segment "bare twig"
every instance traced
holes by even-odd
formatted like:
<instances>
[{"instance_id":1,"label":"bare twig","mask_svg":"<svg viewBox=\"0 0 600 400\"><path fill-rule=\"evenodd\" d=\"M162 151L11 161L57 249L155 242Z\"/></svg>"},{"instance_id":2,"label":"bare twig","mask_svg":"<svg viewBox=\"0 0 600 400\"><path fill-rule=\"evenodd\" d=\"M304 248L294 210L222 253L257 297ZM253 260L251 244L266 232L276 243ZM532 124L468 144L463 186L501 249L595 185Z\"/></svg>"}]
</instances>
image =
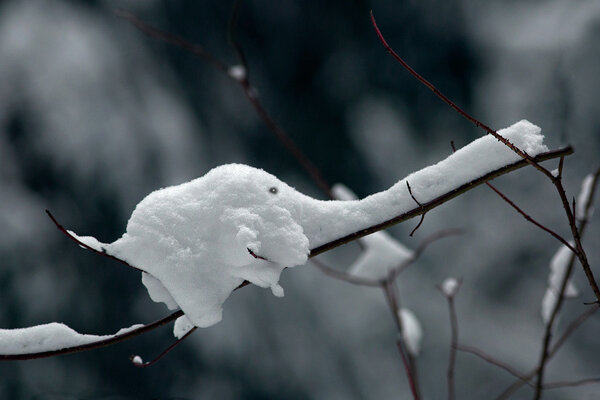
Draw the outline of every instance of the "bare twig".
<instances>
[{"instance_id":1,"label":"bare twig","mask_svg":"<svg viewBox=\"0 0 600 400\"><path fill-rule=\"evenodd\" d=\"M586 308L584 312L582 313L570 323L561 336L551 348L548 353L546 362L550 360L579 326L595 313L600 307L597 303L590 307ZM496 399L499 400L504 400L508 398L525 384L520 378L504 390ZM530 381L538 373L539 366L538 366L526 374L527 381Z\"/></svg>"},{"instance_id":2,"label":"bare twig","mask_svg":"<svg viewBox=\"0 0 600 400\"><path fill-rule=\"evenodd\" d=\"M452 293L447 293L442 286L438 286L438 288L442 293L446 299L448 304L451 333L450 351L447 372L448 398L450 400L455 400L455 383L454 376L459 333L458 332L458 323L454 299L456 294L456 291ZM458 286L456 290L461 285L460 281L456 281Z\"/></svg>"},{"instance_id":3,"label":"bare twig","mask_svg":"<svg viewBox=\"0 0 600 400\"><path fill-rule=\"evenodd\" d=\"M102 256L119 262L129 267L137 270L142 271L140 268L133 266L124 260L109 254L104 251L99 251L86 244L78 239L74 236L60 224L49 210L45 210L46 213L59 230L63 233L69 238L80 246L97 254Z\"/></svg>"},{"instance_id":4,"label":"bare twig","mask_svg":"<svg viewBox=\"0 0 600 400\"><path fill-rule=\"evenodd\" d=\"M230 23L230 40L235 50L237 56L244 68L244 74L240 77L231 74L227 65L210 54L201 46L190 42L176 35L161 30L142 21L130 13L121 10L117 11L117 15L127 20L144 33L152 37L180 48L207 61L219 71L225 74L240 86L249 101L260 118L277 139L298 162L318 186L329 198L333 198L329 185L323 177L319 170L301 150L284 129L279 126L266 110L258 97L257 92L249 80L247 63L243 52L233 33L238 10L234 8L234 13Z\"/></svg>"},{"instance_id":5,"label":"bare twig","mask_svg":"<svg viewBox=\"0 0 600 400\"><path fill-rule=\"evenodd\" d=\"M514 209L520 214L528 221L544 231L548 233L555 238L572 251L574 255L578 252L568 241L558 234L537 221L532 217L524 211L504 194L494 186L488 182L485 183L489 187L499 196Z\"/></svg>"},{"instance_id":6,"label":"bare twig","mask_svg":"<svg viewBox=\"0 0 600 400\"><path fill-rule=\"evenodd\" d=\"M376 287L381 287L383 281L359 277L339 269L333 268L327 265L323 262L316 258L310 259L314 265L325 274L335 279L341 280L349 283L361 286Z\"/></svg>"},{"instance_id":7,"label":"bare twig","mask_svg":"<svg viewBox=\"0 0 600 400\"><path fill-rule=\"evenodd\" d=\"M411 232L411 233L408 235L412 237L417 230L422 224L423 223L426 212L422 214L419 222ZM412 192L412 190L408 181L406 181L407 187L410 195L417 205L422 206L422 205L415 197Z\"/></svg>"},{"instance_id":8,"label":"bare twig","mask_svg":"<svg viewBox=\"0 0 600 400\"><path fill-rule=\"evenodd\" d=\"M531 386L533 385L528 381L526 376L522 374L511 366L503 362L498 360L492 356L487 354L481 350L477 348L471 346L459 345L455 346L457 350L475 355L485 361L502 369L503 369L512 375L518 378L525 383Z\"/></svg>"},{"instance_id":9,"label":"bare twig","mask_svg":"<svg viewBox=\"0 0 600 400\"><path fill-rule=\"evenodd\" d=\"M589 378L573 381L562 381L549 383L544 385L544 390L559 389L557 388L572 387L581 386L591 384L595 384L600 383L600 378Z\"/></svg>"},{"instance_id":10,"label":"bare twig","mask_svg":"<svg viewBox=\"0 0 600 400\"><path fill-rule=\"evenodd\" d=\"M552 311L544 333L542 351L537 370L536 390L534 395L534 399L540 399L542 391L544 387L543 381L546 364L549 358L549 351L555 322L561 309L563 303L565 291L570 279L575 261L575 253L572 252L557 295L557 300ZM585 231L589 217L589 214L592 209L595 191L600 173L599 168L594 175L588 198L583 200L585 201L584 213L577 229L581 237ZM575 218L575 200L573 200L573 215Z\"/></svg>"},{"instance_id":11,"label":"bare twig","mask_svg":"<svg viewBox=\"0 0 600 400\"><path fill-rule=\"evenodd\" d=\"M135 366L141 368L149 367L153 365L161 359L179 344L193 333L198 327L192 327L187 333L172 344L168 347L156 357L152 360L148 362L137 362L137 356L131 356L130 359Z\"/></svg>"}]
</instances>

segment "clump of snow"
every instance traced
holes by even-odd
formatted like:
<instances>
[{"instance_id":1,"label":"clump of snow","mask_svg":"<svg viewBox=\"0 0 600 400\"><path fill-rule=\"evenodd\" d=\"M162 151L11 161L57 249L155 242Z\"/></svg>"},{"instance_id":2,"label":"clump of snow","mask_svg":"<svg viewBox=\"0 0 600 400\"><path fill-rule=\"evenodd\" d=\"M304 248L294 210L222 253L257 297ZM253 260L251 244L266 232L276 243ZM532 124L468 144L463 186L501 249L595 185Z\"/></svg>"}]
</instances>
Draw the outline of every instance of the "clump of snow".
<instances>
[{"instance_id":1,"label":"clump of snow","mask_svg":"<svg viewBox=\"0 0 600 400\"><path fill-rule=\"evenodd\" d=\"M109 339L136 329L142 326L138 324L120 330L116 333L112 335L97 335L81 334L66 325L60 323L55 322L26 328L10 329L0 329L0 354L9 355L28 354L54 351L84 345L90 343Z\"/></svg>"},{"instance_id":2,"label":"clump of snow","mask_svg":"<svg viewBox=\"0 0 600 400\"><path fill-rule=\"evenodd\" d=\"M202 177L184 184L154 191L138 204L128 223L127 232L116 242L103 246L110 253L146 271L143 281L153 300L165 302L169 307L180 306L193 325L203 327L213 325L221 320L222 304L232 291L245 280L262 287L270 287L275 295L284 295L277 281L283 268L305 263L309 252L309 242L303 231L281 200L296 192L273 176L261 170L242 165L231 164L215 168ZM262 258L255 258L248 250Z\"/></svg>"},{"instance_id":3,"label":"clump of snow","mask_svg":"<svg viewBox=\"0 0 600 400\"><path fill-rule=\"evenodd\" d=\"M378 280L385 279L391 270L400 266L413 257L414 252L404 246L390 235L383 231L379 231L360 239L364 245L364 249L358 259L350 266L349 271L353 275L366 278ZM333 186L332 191L335 198L345 201L356 200L356 195L348 188L344 185L339 183Z\"/></svg>"},{"instance_id":4,"label":"clump of snow","mask_svg":"<svg viewBox=\"0 0 600 400\"><path fill-rule=\"evenodd\" d=\"M573 253L569 248L563 245L559 249L550 262L550 272L548 280L548 286L542 300L541 315L543 320L546 324L549 322L552 312L555 307L558 300L558 296L561 285L567 271L568 266ZM564 292L564 297L568 298L577 296L579 294L570 277Z\"/></svg>"},{"instance_id":5,"label":"clump of snow","mask_svg":"<svg viewBox=\"0 0 600 400\"><path fill-rule=\"evenodd\" d=\"M456 294L457 293L459 288L460 288L460 281L455 278L451 277L445 279L439 288L446 297L453 298Z\"/></svg>"},{"instance_id":6,"label":"clump of snow","mask_svg":"<svg viewBox=\"0 0 600 400\"><path fill-rule=\"evenodd\" d=\"M412 311L403 308L397 311L402 323L402 336L406 346L407 350L411 355L416 356L420 353L420 346L423 334L422 328L419 321Z\"/></svg>"},{"instance_id":7,"label":"clump of snow","mask_svg":"<svg viewBox=\"0 0 600 400\"><path fill-rule=\"evenodd\" d=\"M246 280L260 287L269 287L276 296L284 294L278 282L282 269L306 263L311 249L398 216L414 208L414 201L407 189L408 180L415 196L425 203L462 186L490 172L517 161L521 158L492 136L487 135L460 149L445 159L410 175L390 188L361 200L321 201L302 194L265 171L240 164L223 165L192 181L152 192L137 205L121 238L110 244L103 244L90 237L79 238L90 246L122 259L144 271L143 282L153 300L163 302L170 308L179 307L194 326L207 327L221 321L223 303L233 291ZM352 269L357 273L365 272L379 277L411 256L411 252L385 234L381 233L364 238L367 250ZM547 150L538 127L524 120L498 132L532 157Z\"/></svg>"},{"instance_id":8,"label":"clump of snow","mask_svg":"<svg viewBox=\"0 0 600 400\"><path fill-rule=\"evenodd\" d=\"M174 336L178 339L180 339L186 334L193 328L194 328L194 325L185 314L176 320L174 326Z\"/></svg>"},{"instance_id":9,"label":"clump of snow","mask_svg":"<svg viewBox=\"0 0 600 400\"><path fill-rule=\"evenodd\" d=\"M139 366L144 364L144 362L142 358L138 355L136 355L132 357L131 360L135 365Z\"/></svg>"},{"instance_id":10,"label":"clump of snow","mask_svg":"<svg viewBox=\"0 0 600 400\"><path fill-rule=\"evenodd\" d=\"M594 174L588 174L584 179L581 186L579 194L577 198L576 205L576 215L578 219L586 219L591 217L593 213L593 210L589 210L589 215L585 216L586 212L587 205L591 200L592 191L594 179Z\"/></svg>"},{"instance_id":11,"label":"clump of snow","mask_svg":"<svg viewBox=\"0 0 600 400\"><path fill-rule=\"evenodd\" d=\"M242 65L233 65L228 69L228 73L230 77L238 81L243 81L247 76L247 72L246 68Z\"/></svg>"}]
</instances>

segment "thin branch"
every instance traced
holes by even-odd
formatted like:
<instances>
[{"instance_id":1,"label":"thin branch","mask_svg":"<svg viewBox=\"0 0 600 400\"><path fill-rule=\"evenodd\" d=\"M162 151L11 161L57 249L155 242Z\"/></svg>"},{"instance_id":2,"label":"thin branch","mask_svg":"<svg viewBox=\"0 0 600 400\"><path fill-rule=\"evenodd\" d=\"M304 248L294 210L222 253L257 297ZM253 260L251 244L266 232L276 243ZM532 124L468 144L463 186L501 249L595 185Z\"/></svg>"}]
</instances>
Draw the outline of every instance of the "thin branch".
<instances>
[{"instance_id":1,"label":"thin branch","mask_svg":"<svg viewBox=\"0 0 600 400\"><path fill-rule=\"evenodd\" d=\"M141 368L149 367L153 365L161 359L179 344L193 333L198 327L193 327L183 336L173 343L162 352L156 357L152 360L148 362L142 362L140 356L131 356L130 359L135 366ZM140 360L138 363L138 357Z\"/></svg>"},{"instance_id":2,"label":"thin branch","mask_svg":"<svg viewBox=\"0 0 600 400\"><path fill-rule=\"evenodd\" d=\"M425 79L408 65L388 44L383 36L376 23L373 13L371 11L371 21L378 37L390 55L398 62L412 75L419 81L431 90L442 100L462 116L474 124L478 127L483 129L505 145L522 158L528 164L532 166L545 175L552 183L555 187L565 211L574 242L577 256L581 264L589 284L595 295L596 301L600 302L600 288L597 283L582 245L577 228L575 219L571 210L569 204L561 179L553 175L551 171L543 167L540 163L492 129L467 113L453 102L433 85Z\"/></svg>"},{"instance_id":3,"label":"thin branch","mask_svg":"<svg viewBox=\"0 0 600 400\"><path fill-rule=\"evenodd\" d=\"M570 323L561 336L548 352L547 360L546 362L553 358L553 357L567 340L575 331L580 326L600 308L600 305L596 304L588 308ZM504 400L508 398L525 384L520 378L504 390L496 399L499 400ZM527 381L530 381L538 372L539 366L538 366L526 374Z\"/></svg>"},{"instance_id":4,"label":"thin branch","mask_svg":"<svg viewBox=\"0 0 600 400\"><path fill-rule=\"evenodd\" d=\"M423 223L426 212L422 214L419 222L411 232L411 233L408 235L412 237L417 230L422 224ZM412 192L412 190L408 181L406 181L407 187L410 195L417 205L422 206L422 205L415 197Z\"/></svg>"},{"instance_id":5,"label":"thin branch","mask_svg":"<svg viewBox=\"0 0 600 400\"><path fill-rule=\"evenodd\" d=\"M333 198L330 187L318 169L300 149L287 133L277 123L266 110L258 97L257 92L248 79L248 72L245 58L239 44L234 37L230 36L237 55L244 66L245 73L241 79L231 74L227 65L205 51L203 47L192 43L176 35L161 30L143 22L128 12L118 10L117 15L129 21L137 28L147 35L172 45L176 46L201 58L213 65L217 70L225 74L240 86L257 114L270 131L274 134L277 139L298 162L323 192L331 199ZM230 27L230 33L234 27L237 10L234 14Z\"/></svg>"},{"instance_id":6,"label":"thin branch","mask_svg":"<svg viewBox=\"0 0 600 400\"><path fill-rule=\"evenodd\" d=\"M376 280L372 279L359 277L345 271L338 269L330 267L320 260L316 258L311 259L311 261L317 268L325 274L335 279L341 280L355 285L371 287L381 287L382 283L380 280Z\"/></svg>"},{"instance_id":7,"label":"thin branch","mask_svg":"<svg viewBox=\"0 0 600 400\"><path fill-rule=\"evenodd\" d=\"M544 390L548 390L567 387L574 387L586 385L591 384L596 384L600 383L600 378L589 378L573 381L561 381L549 383L544 385Z\"/></svg>"},{"instance_id":8,"label":"thin branch","mask_svg":"<svg viewBox=\"0 0 600 400\"><path fill-rule=\"evenodd\" d=\"M553 330L564 300L564 294L570 280L575 262L575 253L572 252L557 295L557 300L545 329L542 345L542 350L537 370L536 390L533 398L537 400L541 398L541 394L544 386L543 381L545 369L549 356L549 351L551 343ZM585 231L593 203L595 191L600 173L600 168L594 175L591 188L587 199L585 199L584 214L580 223L576 230L581 237ZM575 200L573 200L573 215L575 218Z\"/></svg>"},{"instance_id":9,"label":"thin branch","mask_svg":"<svg viewBox=\"0 0 600 400\"><path fill-rule=\"evenodd\" d=\"M129 12L118 8L114 13L119 17L125 19L145 34L149 36L182 49L205 60L218 70L226 74L228 73L228 68L226 64L214 57L204 49L204 47L190 42L179 36L156 28L140 20L136 16Z\"/></svg>"},{"instance_id":10,"label":"thin branch","mask_svg":"<svg viewBox=\"0 0 600 400\"><path fill-rule=\"evenodd\" d=\"M430 245L439 240L444 238L456 235L460 235L465 232L461 229L449 229L445 230L438 231L430 235L420 242L418 247L414 250L410 258L409 258L396 267L389 271L387 281L394 281L398 276L402 272L409 266L415 262Z\"/></svg>"},{"instance_id":11,"label":"thin branch","mask_svg":"<svg viewBox=\"0 0 600 400\"><path fill-rule=\"evenodd\" d=\"M86 244L78 239L74 236L59 223L50 211L46 209L45 211L46 213L59 230L63 233L69 238L80 246L97 254L110 259L114 260L138 271L143 272L141 269L130 264L124 260L109 254L104 251L99 251Z\"/></svg>"},{"instance_id":12,"label":"thin branch","mask_svg":"<svg viewBox=\"0 0 600 400\"><path fill-rule=\"evenodd\" d=\"M394 281L390 280L388 274L388 279L384 281L381 285L383 291L394 320L396 324L398 332L396 343L404 365L411 392L414 400L420 400L420 392L416 375L415 360L409 353L406 346L403 335L403 323L399 313L400 307Z\"/></svg>"},{"instance_id":13,"label":"thin branch","mask_svg":"<svg viewBox=\"0 0 600 400\"><path fill-rule=\"evenodd\" d=\"M523 382L531 386L533 386L528 380L526 376L522 374L511 366L503 362L498 360L479 349L471 346L459 345L455 346L457 350L475 355L485 361L502 369L503 369Z\"/></svg>"},{"instance_id":14,"label":"thin branch","mask_svg":"<svg viewBox=\"0 0 600 400\"><path fill-rule=\"evenodd\" d=\"M317 247L311 250L310 258L330 250L334 248L375 232L386 229L394 225L422 214L490 180L528 165L523 159L502 167L470 182L464 184L459 187L441 195L430 201L388 220L337 239ZM573 153L572 147L567 147L561 149L555 150L540 154L533 159L539 162L560 157Z\"/></svg>"},{"instance_id":15,"label":"thin branch","mask_svg":"<svg viewBox=\"0 0 600 400\"><path fill-rule=\"evenodd\" d=\"M114 335L107 339L94 342L82 345L64 348L56 350L25 354L16 354L12 355L0 354L0 360L26 360L43 358L80 352L101 348L124 341L143 334L162 326L184 315L182 311L179 310L166 317L149 324L145 325L122 334Z\"/></svg>"},{"instance_id":16,"label":"thin branch","mask_svg":"<svg viewBox=\"0 0 600 400\"><path fill-rule=\"evenodd\" d=\"M441 286L437 288L442 292L448 303L451 335L450 351L447 372L448 398L450 400L455 400L455 383L454 376L457 350L459 333L458 332L458 323L454 299L456 292L452 293L448 293L443 290ZM460 280L458 284L460 287Z\"/></svg>"},{"instance_id":17,"label":"thin branch","mask_svg":"<svg viewBox=\"0 0 600 400\"><path fill-rule=\"evenodd\" d=\"M539 228L548 233L559 241L565 246L569 248L573 253L574 256L577 252L577 251L568 241L558 234L537 221L523 210L493 185L486 181L486 185L489 187L499 196L514 209L520 214L528 221Z\"/></svg>"}]
</instances>

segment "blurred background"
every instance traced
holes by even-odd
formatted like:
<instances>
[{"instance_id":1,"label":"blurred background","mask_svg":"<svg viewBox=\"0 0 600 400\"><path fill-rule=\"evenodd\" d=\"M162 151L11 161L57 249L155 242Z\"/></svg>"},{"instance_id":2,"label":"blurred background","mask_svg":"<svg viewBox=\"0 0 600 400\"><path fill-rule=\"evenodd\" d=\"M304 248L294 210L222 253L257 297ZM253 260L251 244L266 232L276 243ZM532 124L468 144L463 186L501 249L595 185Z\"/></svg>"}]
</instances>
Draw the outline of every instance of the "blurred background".
<instances>
[{"instance_id":1,"label":"blurred background","mask_svg":"<svg viewBox=\"0 0 600 400\"><path fill-rule=\"evenodd\" d=\"M227 26L234 2L132 0L58 1L5 0L0 3L0 328L19 328L58 320L84 333L109 334L137 322L150 322L168 314L167 309L150 301L137 273L80 249L58 232L43 211L48 207L67 228L109 242L121 236L134 206L151 190L199 177L215 166L236 161L264 168L303 192L319 198L325 197L255 114L238 86L200 59L151 39L114 15L114 8L124 8L150 23L200 44L229 65L238 63L227 41ZM583 177L599 166L600 136L600 3L596 0L485 1L467 0L352 1L246 0L241 5L237 35L247 55L251 78L266 108L331 182L343 182L361 197L386 188L402 177L449 155L451 139L459 148L482 134L401 69L379 44L368 19L371 8L388 42L418 71L469 112L497 130L525 118L542 127L550 148L572 143L577 152L565 162L565 183L570 196L576 195ZM409 391L396 347L394 323L380 290L353 286L325 276L310 264L283 272L284 299L273 298L270 291L251 286L235 292L225 305L224 320L214 327L200 330L151 369L136 369L128 360L130 353L152 359L174 340L170 326L105 349L56 358L0 364L0 399L376 399L409 398ZM411 249L439 229L464 227L466 234L434 244L418 262L400 276L398 283L402 305L417 314L425 333L418 362L423 395L430 399L446 398L445 378L450 339L447 304L435 286L451 275L465 280L456 302L462 343L479 347L525 373L538 362L544 328L539 313L550 261L559 244L531 225L483 186L429 213L414 237L407 236L418 221L408 221L390 232ZM553 186L528 167L498 180L495 184L532 215L565 236L570 232ZM549 365L548 381L600 377L598 317L588 320ZM457 396L462 399L490 399L514 381L509 374L470 355L458 353ZM558 329L563 328L593 297L578 268L574 278L582 296L567 303ZM599 385L547 391L547 399L595 399ZM592 267L600 263L600 221L593 219L584 241ZM351 244L324 257L328 263L344 270L360 252ZM525 388L515 398L530 398L530 389Z\"/></svg>"}]
</instances>

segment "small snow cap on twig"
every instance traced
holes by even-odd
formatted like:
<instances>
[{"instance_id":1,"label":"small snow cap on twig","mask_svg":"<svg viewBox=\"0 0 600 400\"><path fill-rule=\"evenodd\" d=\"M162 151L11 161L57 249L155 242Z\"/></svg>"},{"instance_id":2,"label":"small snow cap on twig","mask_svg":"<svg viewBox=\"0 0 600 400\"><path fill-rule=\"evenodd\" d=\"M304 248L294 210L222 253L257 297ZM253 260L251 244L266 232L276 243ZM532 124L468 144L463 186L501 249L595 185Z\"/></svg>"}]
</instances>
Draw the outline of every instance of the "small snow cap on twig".
<instances>
[{"instance_id":1,"label":"small snow cap on twig","mask_svg":"<svg viewBox=\"0 0 600 400\"><path fill-rule=\"evenodd\" d=\"M439 285L439 290L448 298L453 298L457 293L459 289L462 282L458 279L452 277L448 277L443 281L441 285Z\"/></svg>"},{"instance_id":2,"label":"small snow cap on twig","mask_svg":"<svg viewBox=\"0 0 600 400\"><path fill-rule=\"evenodd\" d=\"M229 66L228 73L229 76L237 81L244 81L247 77L247 72L246 68L242 65L234 65L230 67Z\"/></svg>"},{"instance_id":3,"label":"small snow cap on twig","mask_svg":"<svg viewBox=\"0 0 600 400\"><path fill-rule=\"evenodd\" d=\"M417 356L420 351L420 346L423 334L421 325L419 321L412 311L403 308L397 311L402 323L402 337L406 345L407 351L413 356Z\"/></svg>"},{"instance_id":4,"label":"small snow cap on twig","mask_svg":"<svg viewBox=\"0 0 600 400\"><path fill-rule=\"evenodd\" d=\"M130 358L132 363L137 366L142 366L144 363L143 359L138 355L135 355Z\"/></svg>"}]
</instances>

